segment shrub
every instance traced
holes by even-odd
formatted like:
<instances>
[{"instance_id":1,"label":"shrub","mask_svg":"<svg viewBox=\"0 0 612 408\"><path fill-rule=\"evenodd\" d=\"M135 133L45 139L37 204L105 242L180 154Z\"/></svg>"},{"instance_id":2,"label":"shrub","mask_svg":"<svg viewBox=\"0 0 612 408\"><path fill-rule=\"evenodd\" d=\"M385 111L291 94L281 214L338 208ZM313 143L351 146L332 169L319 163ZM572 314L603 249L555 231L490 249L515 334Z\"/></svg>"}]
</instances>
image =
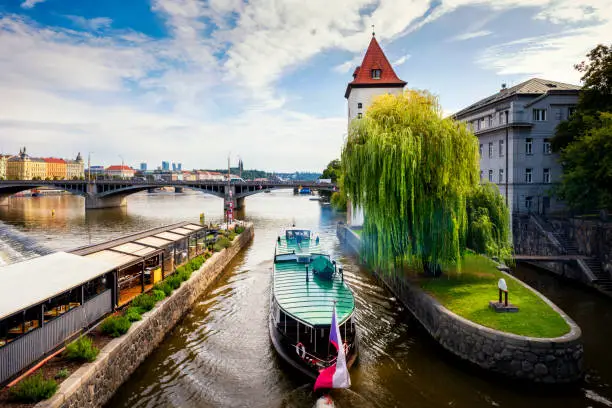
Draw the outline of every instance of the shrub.
<instances>
[{"instance_id":1,"label":"shrub","mask_svg":"<svg viewBox=\"0 0 612 408\"><path fill-rule=\"evenodd\" d=\"M182 272L177 274L177 275L180 279L182 282L188 280L190 278L191 274L191 272L184 271Z\"/></svg>"},{"instance_id":2,"label":"shrub","mask_svg":"<svg viewBox=\"0 0 612 408\"><path fill-rule=\"evenodd\" d=\"M221 237L216 243L215 245L218 245L222 247L223 248L227 248L231 246L231 242L228 238L224 237Z\"/></svg>"},{"instance_id":3,"label":"shrub","mask_svg":"<svg viewBox=\"0 0 612 408\"><path fill-rule=\"evenodd\" d=\"M156 302L155 298L147 294L141 294L131 301L131 306L139 308L146 312L150 310L154 307Z\"/></svg>"},{"instance_id":4,"label":"shrub","mask_svg":"<svg viewBox=\"0 0 612 408\"><path fill-rule=\"evenodd\" d=\"M110 316L103 321L100 328L103 333L109 335L113 337L118 337L126 333L131 325L131 322L124 316L112 315L114 316Z\"/></svg>"},{"instance_id":5,"label":"shrub","mask_svg":"<svg viewBox=\"0 0 612 408\"><path fill-rule=\"evenodd\" d=\"M70 360L83 361L91 362L95 360L99 352L99 349L93 345L93 342L91 338L85 336L81 336L76 340L66 346L66 349L64 353L66 358Z\"/></svg>"},{"instance_id":6,"label":"shrub","mask_svg":"<svg viewBox=\"0 0 612 408\"><path fill-rule=\"evenodd\" d=\"M244 232L245 228L242 226L236 226L235 231L236 234L242 234L240 233Z\"/></svg>"},{"instance_id":7,"label":"shrub","mask_svg":"<svg viewBox=\"0 0 612 408\"><path fill-rule=\"evenodd\" d=\"M181 277L177 274L174 274L166 279L165 281L173 290L179 288L181 283L182 283Z\"/></svg>"},{"instance_id":8,"label":"shrub","mask_svg":"<svg viewBox=\"0 0 612 408\"><path fill-rule=\"evenodd\" d=\"M157 302L163 300L166 296L165 292L163 290L155 289L154 289L151 294L151 295L156 301Z\"/></svg>"},{"instance_id":9,"label":"shrub","mask_svg":"<svg viewBox=\"0 0 612 408\"><path fill-rule=\"evenodd\" d=\"M132 306L127 309L124 315L130 322L138 321L142 319L141 313L142 315L143 311L141 308L135 307Z\"/></svg>"},{"instance_id":10,"label":"shrub","mask_svg":"<svg viewBox=\"0 0 612 408\"><path fill-rule=\"evenodd\" d=\"M233 241L235 239L236 235L236 233L234 232L230 232L228 235L228 239L231 241Z\"/></svg>"},{"instance_id":11,"label":"shrub","mask_svg":"<svg viewBox=\"0 0 612 408\"><path fill-rule=\"evenodd\" d=\"M55 376L56 379L63 379L67 378L70 373L68 369L66 368L61 368Z\"/></svg>"},{"instance_id":12,"label":"shrub","mask_svg":"<svg viewBox=\"0 0 612 408\"><path fill-rule=\"evenodd\" d=\"M25 402L37 402L49 398L54 395L57 390L58 386L56 381L52 379L46 380L42 377L42 374L38 373L22 380L21 382L9 390L12 398L18 401Z\"/></svg>"},{"instance_id":13,"label":"shrub","mask_svg":"<svg viewBox=\"0 0 612 408\"><path fill-rule=\"evenodd\" d=\"M164 281L162 282L157 284L153 287L153 291L163 291L166 297L170 295L172 292L173 288Z\"/></svg>"}]
</instances>

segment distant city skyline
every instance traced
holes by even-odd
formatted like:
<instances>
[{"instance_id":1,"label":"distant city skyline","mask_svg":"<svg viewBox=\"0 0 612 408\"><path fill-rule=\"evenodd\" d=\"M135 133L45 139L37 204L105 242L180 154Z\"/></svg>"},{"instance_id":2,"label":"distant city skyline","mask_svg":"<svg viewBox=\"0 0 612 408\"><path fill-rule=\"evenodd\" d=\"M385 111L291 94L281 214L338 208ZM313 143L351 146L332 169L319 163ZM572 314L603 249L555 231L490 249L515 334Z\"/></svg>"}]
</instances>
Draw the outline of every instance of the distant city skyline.
<instances>
[{"instance_id":1,"label":"distant city skyline","mask_svg":"<svg viewBox=\"0 0 612 408\"><path fill-rule=\"evenodd\" d=\"M456 111L498 90L503 82L511 86L533 76L579 85L580 74L573 68L595 44L612 39L611 0L560 0L442 1L416 0L409 4L396 0L346 0L301 2L261 1L132 0L128 9L118 0L83 2L40 0L11 0L0 7L0 85L0 146L4 152L17 152L20 145L29 145L35 154L65 158L94 151L91 160L108 165L122 163L155 163L178 157L185 168L225 168L229 154L235 163L238 155L252 168L268 170L322 170L330 160L339 157L346 132L346 103L344 90L367 47L375 24L376 36L397 73L412 88L427 89L439 96L445 115Z\"/></svg>"}]
</instances>

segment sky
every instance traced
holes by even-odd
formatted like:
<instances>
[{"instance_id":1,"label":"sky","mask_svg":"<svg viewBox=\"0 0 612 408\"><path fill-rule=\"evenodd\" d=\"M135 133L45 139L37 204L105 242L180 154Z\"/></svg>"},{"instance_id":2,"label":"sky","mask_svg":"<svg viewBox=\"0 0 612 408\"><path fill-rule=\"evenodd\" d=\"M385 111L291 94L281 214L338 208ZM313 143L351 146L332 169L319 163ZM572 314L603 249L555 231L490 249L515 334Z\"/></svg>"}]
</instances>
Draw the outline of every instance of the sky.
<instances>
[{"instance_id":1,"label":"sky","mask_svg":"<svg viewBox=\"0 0 612 408\"><path fill-rule=\"evenodd\" d=\"M151 169L165 161L183 162L183 168L224 168L229 156L234 166L241 157L245 167L273 171L321 171L331 159L339 157L347 129L345 90L371 39L372 29L399 77L408 82L408 88L426 89L437 95L446 115L498 91L503 82L511 86L531 77L580 84L580 74L573 69L596 44L612 40L612 0L208 0L0 0L0 152L14 154L24 145L32 156L74 157L79 151L95 165L128 164L136 166L145 161Z\"/></svg>"}]
</instances>

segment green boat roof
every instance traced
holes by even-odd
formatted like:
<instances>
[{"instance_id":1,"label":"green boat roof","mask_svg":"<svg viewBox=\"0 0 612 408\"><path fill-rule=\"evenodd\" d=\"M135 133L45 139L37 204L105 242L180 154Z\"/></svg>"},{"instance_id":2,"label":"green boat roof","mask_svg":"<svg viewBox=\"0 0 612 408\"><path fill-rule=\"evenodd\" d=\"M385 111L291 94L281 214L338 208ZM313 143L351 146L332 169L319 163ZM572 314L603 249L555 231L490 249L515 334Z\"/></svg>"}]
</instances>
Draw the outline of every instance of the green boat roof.
<instances>
[{"instance_id":1,"label":"green boat roof","mask_svg":"<svg viewBox=\"0 0 612 408\"><path fill-rule=\"evenodd\" d=\"M310 326L330 325L334 301L336 301L336 311L339 324L343 323L353 313L355 306L353 294L343 280L339 278L328 280L320 278L313 274L312 263L309 267L308 282L306 280L306 264L295 261L277 262L274 265L273 288L275 298L282 310Z\"/></svg>"},{"instance_id":2,"label":"green boat roof","mask_svg":"<svg viewBox=\"0 0 612 408\"><path fill-rule=\"evenodd\" d=\"M276 255L287 254L294 254L292 253L300 254L321 253L321 247L315 240L311 239L303 240L299 242L294 239L287 240L286 237L281 237L279 242L277 242L276 249Z\"/></svg>"}]
</instances>

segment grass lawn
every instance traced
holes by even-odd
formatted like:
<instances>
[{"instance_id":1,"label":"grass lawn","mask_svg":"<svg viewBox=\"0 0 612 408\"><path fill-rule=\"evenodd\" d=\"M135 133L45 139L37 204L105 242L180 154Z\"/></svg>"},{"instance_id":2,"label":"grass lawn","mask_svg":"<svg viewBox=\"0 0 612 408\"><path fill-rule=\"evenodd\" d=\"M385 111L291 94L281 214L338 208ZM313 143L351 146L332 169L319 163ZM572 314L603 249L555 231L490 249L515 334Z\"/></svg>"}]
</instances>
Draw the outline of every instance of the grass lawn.
<instances>
[{"instance_id":1,"label":"grass lawn","mask_svg":"<svg viewBox=\"0 0 612 408\"><path fill-rule=\"evenodd\" d=\"M363 230L361 229L352 229L351 227L351 231L352 231L356 234L361 237Z\"/></svg>"},{"instance_id":2,"label":"grass lawn","mask_svg":"<svg viewBox=\"0 0 612 408\"><path fill-rule=\"evenodd\" d=\"M569 332L570 328L563 318L533 292L512 279L504 276L498 271L492 261L479 255L467 254L463 260L460 273L455 268L448 270L439 278L419 278L418 282L422 288L447 308L460 316L487 327L502 331L531 337L550 338L558 337ZM509 302L519 307L519 313L497 313L488 306L489 301L498 299L497 281L502 277L506 279L509 291Z\"/></svg>"}]
</instances>

